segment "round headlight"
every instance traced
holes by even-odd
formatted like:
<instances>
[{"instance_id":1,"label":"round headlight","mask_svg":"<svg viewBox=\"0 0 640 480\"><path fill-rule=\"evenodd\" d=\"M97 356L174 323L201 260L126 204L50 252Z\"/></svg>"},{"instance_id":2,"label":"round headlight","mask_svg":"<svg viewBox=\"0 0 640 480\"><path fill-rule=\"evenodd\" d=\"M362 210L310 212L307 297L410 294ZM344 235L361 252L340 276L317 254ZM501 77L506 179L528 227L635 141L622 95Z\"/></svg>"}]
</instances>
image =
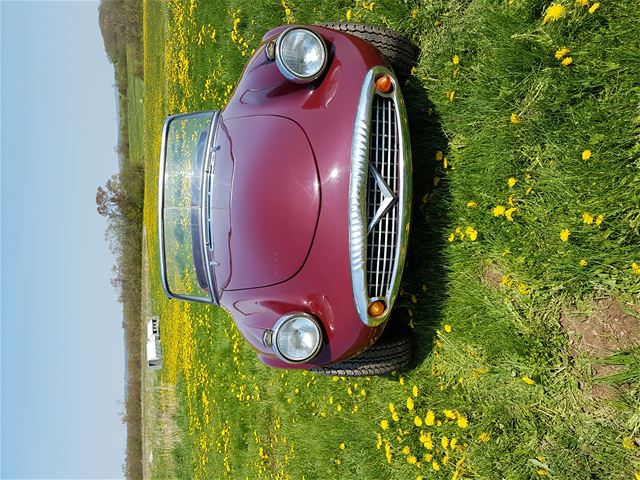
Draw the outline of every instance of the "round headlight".
<instances>
[{"instance_id":1,"label":"round headlight","mask_svg":"<svg viewBox=\"0 0 640 480\"><path fill-rule=\"evenodd\" d=\"M313 358L318 352L320 348L322 340L322 334L319 326L317 322L312 316L302 313L295 313L280 318L274 327L273 332L272 346L276 355L283 360L293 363L298 363L307 361Z\"/></svg>"},{"instance_id":2,"label":"round headlight","mask_svg":"<svg viewBox=\"0 0 640 480\"><path fill-rule=\"evenodd\" d=\"M276 64L283 75L290 80L302 82L306 82L318 78L324 69L327 61L327 51L324 43L320 36L310 30L301 28L294 28L285 32L278 38L276 48Z\"/></svg>"}]
</instances>

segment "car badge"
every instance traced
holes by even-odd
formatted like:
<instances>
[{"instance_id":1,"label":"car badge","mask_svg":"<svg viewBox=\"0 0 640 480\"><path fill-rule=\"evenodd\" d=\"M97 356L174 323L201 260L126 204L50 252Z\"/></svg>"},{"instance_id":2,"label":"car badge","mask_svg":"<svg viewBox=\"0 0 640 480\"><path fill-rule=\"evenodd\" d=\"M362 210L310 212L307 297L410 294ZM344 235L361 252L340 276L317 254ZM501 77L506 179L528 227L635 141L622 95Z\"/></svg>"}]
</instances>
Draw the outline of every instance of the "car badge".
<instances>
[{"instance_id":1,"label":"car badge","mask_svg":"<svg viewBox=\"0 0 640 480\"><path fill-rule=\"evenodd\" d=\"M397 196L391 189L374 166L369 164L369 168L370 168L376 183L382 195L382 198L379 206L370 222L368 229L369 233L373 228L386 214L394 205L397 201Z\"/></svg>"}]
</instances>

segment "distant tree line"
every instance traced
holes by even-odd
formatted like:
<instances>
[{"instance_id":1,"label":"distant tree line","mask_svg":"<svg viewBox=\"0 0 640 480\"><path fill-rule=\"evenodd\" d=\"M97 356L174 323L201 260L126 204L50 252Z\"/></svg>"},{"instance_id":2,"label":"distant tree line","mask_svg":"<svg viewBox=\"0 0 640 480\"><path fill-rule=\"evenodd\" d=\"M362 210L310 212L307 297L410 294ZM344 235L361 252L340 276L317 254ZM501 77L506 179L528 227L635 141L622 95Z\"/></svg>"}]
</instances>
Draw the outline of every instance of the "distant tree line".
<instances>
[{"instance_id":1,"label":"distant tree line","mask_svg":"<svg viewBox=\"0 0 640 480\"><path fill-rule=\"evenodd\" d=\"M105 236L117 260L113 268L112 285L118 290L119 301L123 304L123 326L127 352L127 391L122 420L127 426L127 445L123 472L127 479L142 479L142 365L143 323L141 315L142 233L144 186L144 162L131 160L129 146L127 104L127 48L136 55L133 63L134 75L143 78L142 0L101 0L99 7L99 25L103 38L107 57L114 66L120 106L120 113L117 151L120 161L120 170L97 189L96 198L97 212L108 220Z\"/></svg>"}]
</instances>

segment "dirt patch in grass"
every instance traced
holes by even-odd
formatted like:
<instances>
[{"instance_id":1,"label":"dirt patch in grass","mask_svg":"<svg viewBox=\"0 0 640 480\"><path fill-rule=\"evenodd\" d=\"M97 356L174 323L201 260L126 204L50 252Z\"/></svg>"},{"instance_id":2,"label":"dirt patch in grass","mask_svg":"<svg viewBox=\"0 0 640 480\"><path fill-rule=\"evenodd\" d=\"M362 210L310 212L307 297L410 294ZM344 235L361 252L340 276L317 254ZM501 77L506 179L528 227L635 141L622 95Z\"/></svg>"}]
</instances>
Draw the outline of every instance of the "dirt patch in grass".
<instances>
[{"instance_id":1,"label":"dirt patch in grass","mask_svg":"<svg viewBox=\"0 0 640 480\"><path fill-rule=\"evenodd\" d=\"M490 286L495 288L499 288L502 282L504 275L499 269L497 265L491 263L484 266L482 276L485 282Z\"/></svg>"},{"instance_id":2,"label":"dirt patch in grass","mask_svg":"<svg viewBox=\"0 0 640 480\"><path fill-rule=\"evenodd\" d=\"M612 298L604 298L593 302L590 315L586 315L575 312L568 312L563 314L560 319L561 324L568 336L568 354L575 359L582 355L590 357L594 360L602 359L616 352L626 350L640 345L640 319L624 311L617 300ZM590 385L590 396L596 400L612 400L618 391L614 386L605 383L593 382L594 378L605 377L616 372L617 366L592 363L591 368L593 376L580 383L586 386L585 391Z\"/></svg>"}]
</instances>

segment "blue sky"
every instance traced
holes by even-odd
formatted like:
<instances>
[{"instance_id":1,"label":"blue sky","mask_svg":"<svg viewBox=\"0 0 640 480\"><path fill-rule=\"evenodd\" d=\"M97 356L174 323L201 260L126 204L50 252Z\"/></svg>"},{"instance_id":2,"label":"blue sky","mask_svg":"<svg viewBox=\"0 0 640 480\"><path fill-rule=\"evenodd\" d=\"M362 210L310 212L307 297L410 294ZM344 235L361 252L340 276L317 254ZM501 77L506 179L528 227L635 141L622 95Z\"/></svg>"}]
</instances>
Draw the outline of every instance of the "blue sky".
<instances>
[{"instance_id":1,"label":"blue sky","mask_svg":"<svg viewBox=\"0 0 640 480\"><path fill-rule=\"evenodd\" d=\"M104 239L105 222L95 211L95 189L118 169L115 148L117 142L113 68L106 58L98 24L97 3L47 2L2 2L0 7L1 23L1 231L1 478L122 478L126 431L120 419L124 401L122 309L109 282L114 261Z\"/></svg>"}]
</instances>

